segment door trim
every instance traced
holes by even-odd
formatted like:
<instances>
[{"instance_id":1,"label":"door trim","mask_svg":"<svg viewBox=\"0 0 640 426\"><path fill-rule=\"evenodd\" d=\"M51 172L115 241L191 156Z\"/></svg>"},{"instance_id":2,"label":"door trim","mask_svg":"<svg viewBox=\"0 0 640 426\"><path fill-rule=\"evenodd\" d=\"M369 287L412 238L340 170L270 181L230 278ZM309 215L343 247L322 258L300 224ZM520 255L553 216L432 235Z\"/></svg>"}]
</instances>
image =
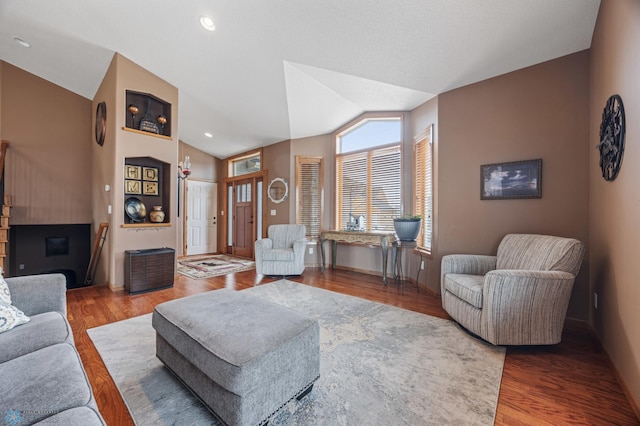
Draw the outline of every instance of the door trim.
<instances>
[{"instance_id":1,"label":"door trim","mask_svg":"<svg viewBox=\"0 0 640 426\"><path fill-rule=\"evenodd\" d=\"M182 199L181 201L183 206L182 229L182 252L183 256L187 256L187 245L188 235L187 237L188 230L187 226L188 206L188 200L189 194L187 180L203 182L218 184L218 192L215 196L220 200L220 191L218 181L208 179L198 178L193 178L189 177L189 178L181 180L180 184L184 184L184 190L182 193ZM216 236L218 244L220 241L219 235ZM216 214L219 214L220 206L218 206ZM220 228L219 221L218 222L218 229L215 231L219 232ZM221 253L217 244L217 253Z\"/></svg>"},{"instance_id":2,"label":"door trim","mask_svg":"<svg viewBox=\"0 0 640 426\"><path fill-rule=\"evenodd\" d=\"M228 187L235 184L236 181L252 179L252 191L257 191L257 183L259 180L263 181L261 198L262 206L262 222L263 226L262 235L257 236L257 225L258 221L254 219L253 228L253 235L257 238L261 238L265 236L266 211L266 185L263 184L267 180L268 172L266 169L261 171L249 174L239 176L223 178L223 185L219 185L218 189L222 200L218 204L218 219L219 242L219 251L228 254L232 254L232 247L228 243L228 214L234 214L227 211L228 201ZM257 210L257 197L253 207L254 211L254 218L256 218ZM256 257L254 252L252 258ZM254 192L254 196L258 195Z\"/></svg>"}]
</instances>

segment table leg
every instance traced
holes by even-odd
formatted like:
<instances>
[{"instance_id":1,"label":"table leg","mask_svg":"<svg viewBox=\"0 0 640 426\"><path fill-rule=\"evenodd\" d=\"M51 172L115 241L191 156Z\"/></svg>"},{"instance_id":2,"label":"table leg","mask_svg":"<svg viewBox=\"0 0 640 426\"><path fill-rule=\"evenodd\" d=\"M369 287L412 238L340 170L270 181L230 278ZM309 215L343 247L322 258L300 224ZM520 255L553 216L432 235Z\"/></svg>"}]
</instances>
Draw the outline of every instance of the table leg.
<instances>
[{"instance_id":1,"label":"table leg","mask_svg":"<svg viewBox=\"0 0 640 426\"><path fill-rule=\"evenodd\" d=\"M332 267L335 271L336 267L336 263L337 247L337 242L336 240L332 240Z\"/></svg>"},{"instance_id":2,"label":"table leg","mask_svg":"<svg viewBox=\"0 0 640 426\"><path fill-rule=\"evenodd\" d=\"M382 262L382 268L383 282L386 287L387 284L387 268L388 246L388 238L385 236L381 236L381 240Z\"/></svg>"},{"instance_id":3,"label":"table leg","mask_svg":"<svg viewBox=\"0 0 640 426\"><path fill-rule=\"evenodd\" d=\"M320 242L321 260L321 272L324 272L325 268L325 253L324 244L325 240L321 238L320 237Z\"/></svg>"}]
</instances>

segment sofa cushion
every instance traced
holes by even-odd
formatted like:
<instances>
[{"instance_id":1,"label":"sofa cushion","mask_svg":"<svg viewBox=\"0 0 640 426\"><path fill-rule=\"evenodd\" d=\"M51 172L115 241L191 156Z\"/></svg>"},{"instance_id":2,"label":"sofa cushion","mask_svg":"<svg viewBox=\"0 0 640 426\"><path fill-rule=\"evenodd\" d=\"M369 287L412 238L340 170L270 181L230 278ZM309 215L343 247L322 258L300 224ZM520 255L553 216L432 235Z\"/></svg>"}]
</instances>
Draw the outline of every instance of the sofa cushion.
<instances>
[{"instance_id":1,"label":"sofa cushion","mask_svg":"<svg viewBox=\"0 0 640 426\"><path fill-rule=\"evenodd\" d=\"M85 406L74 408L62 412L47 418L35 424L38 425L81 425L83 426L104 425L101 416L94 410Z\"/></svg>"},{"instance_id":2,"label":"sofa cushion","mask_svg":"<svg viewBox=\"0 0 640 426\"><path fill-rule=\"evenodd\" d=\"M455 274L446 274L445 276L444 289L473 306L479 309L482 309L482 300L484 276L477 275Z\"/></svg>"},{"instance_id":3,"label":"sofa cushion","mask_svg":"<svg viewBox=\"0 0 640 426\"><path fill-rule=\"evenodd\" d=\"M288 261L293 262L295 259L295 252L291 249L272 249L263 252L263 257L262 257L264 261Z\"/></svg>"},{"instance_id":4,"label":"sofa cushion","mask_svg":"<svg viewBox=\"0 0 640 426\"><path fill-rule=\"evenodd\" d=\"M31 321L6 333L0 333L0 363L55 344L64 342L73 343L73 336L69 324L60 312L48 312L41 314L35 315L31 317Z\"/></svg>"},{"instance_id":5,"label":"sofa cushion","mask_svg":"<svg viewBox=\"0 0 640 426\"><path fill-rule=\"evenodd\" d=\"M5 362L0 365L0 376L3 382L11 384L10 391L0 393L0 412L5 413L9 410L19 410L22 418L20 425L32 424L40 421L69 409L82 406L88 406L97 412L97 407L93 398L90 386L78 355L74 347L66 342L41 349Z\"/></svg>"}]
</instances>

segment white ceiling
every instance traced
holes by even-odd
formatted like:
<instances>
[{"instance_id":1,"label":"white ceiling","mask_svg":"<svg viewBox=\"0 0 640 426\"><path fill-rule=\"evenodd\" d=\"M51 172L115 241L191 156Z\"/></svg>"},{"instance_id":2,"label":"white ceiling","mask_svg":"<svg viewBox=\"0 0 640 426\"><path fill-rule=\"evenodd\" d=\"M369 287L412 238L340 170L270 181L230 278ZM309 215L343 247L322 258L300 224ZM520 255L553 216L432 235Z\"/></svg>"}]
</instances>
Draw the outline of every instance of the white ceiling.
<instances>
[{"instance_id":1,"label":"white ceiling","mask_svg":"<svg viewBox=\"0 0 640 426\"><path fill-rule=\"evenodd\" d=\"M410 110L438 94L471 83L589 48L600 0L160 0L0 0L0 59L92 100L115 51L179 88L179 136L182 141L220 158L288 139L328 133L365 111ZM217 30L209 33L198 24L201 14L213 17ZM13 42L14 35L32 44L28 50ZM205 131L214 134L211 139L204 136Z\"/></svg>"}]
</instances>

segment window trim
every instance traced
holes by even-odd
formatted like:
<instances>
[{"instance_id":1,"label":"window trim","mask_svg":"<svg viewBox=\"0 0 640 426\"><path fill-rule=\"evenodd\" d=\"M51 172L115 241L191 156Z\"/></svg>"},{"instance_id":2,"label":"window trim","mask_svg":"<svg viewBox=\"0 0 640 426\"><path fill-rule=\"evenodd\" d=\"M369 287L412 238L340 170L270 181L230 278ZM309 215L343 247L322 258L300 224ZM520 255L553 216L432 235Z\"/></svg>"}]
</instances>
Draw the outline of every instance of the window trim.
<instances>
[{"instance_id":1,"label":"window trim","mask_svg":"<svg viewBox=\"0 0 640 426\"><path fill-rule=\"evenodd\" d=\"M433 131L434 125L432 124L426 127L424 132L414 137L414 192L414 202L413 207L414 213L422 215L423 219L420 232L417 239L417 250L428 255L432 255L433 249L434 223L434 182L433 178L434 164L434 148ZM420 184L419 166L418 161L430 161L429 165L425 166L424 187ZM429 246L427 247L424 243L425 234L429 228L430 230ZM419 144L426 144L426 148L422 157L419 153ZM422 199L418 193L423 192L424 199L422 207L420 204ZM427 183L430 183L430 188L426 188ZM428 172L431 176L425 176Z\"/></svg>"},{"instance_id":2,"label":"window trim","mask_svg":"<svg viewBox=\"0 0 640 426\"><path fill-rule=\"evenodd\" d=\"M296 166L296 184L295 188L296 192L296 223L301 225L302 221L301 215L302 213L301 179L300 172L302 164L319 164L318 178L319 180L319 193L318 195L320 203L319 226L318 234L317 236L309 234L309 230L307 230L307 238L319 238L322 231L322 221L324 217L324 157L320 156L295 156Z\"/></svg>"}]
</instances>

